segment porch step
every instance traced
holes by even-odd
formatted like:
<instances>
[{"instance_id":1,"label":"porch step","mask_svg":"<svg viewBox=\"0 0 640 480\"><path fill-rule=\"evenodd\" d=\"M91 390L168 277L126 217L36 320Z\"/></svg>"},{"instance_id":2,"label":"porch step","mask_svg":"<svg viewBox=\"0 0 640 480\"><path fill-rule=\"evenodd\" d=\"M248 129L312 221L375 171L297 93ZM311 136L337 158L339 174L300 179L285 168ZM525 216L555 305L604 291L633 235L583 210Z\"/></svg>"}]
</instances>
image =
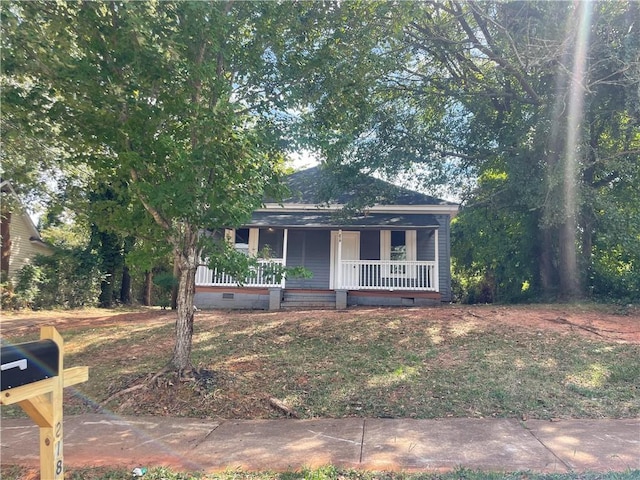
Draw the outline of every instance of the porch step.
<instances>
[{"instance_id":1,"label":"porch step","mask_svg":"<svg viewBox=\"0 0 640 480\"><path fill-rule=\"evenodd\" d=\"M335 308L336 302L335 293L309 293L311 292L294 293L285 291L283 295L283 300L280 307L284 309L291 308Z\"/></svg>"}]
</instances>

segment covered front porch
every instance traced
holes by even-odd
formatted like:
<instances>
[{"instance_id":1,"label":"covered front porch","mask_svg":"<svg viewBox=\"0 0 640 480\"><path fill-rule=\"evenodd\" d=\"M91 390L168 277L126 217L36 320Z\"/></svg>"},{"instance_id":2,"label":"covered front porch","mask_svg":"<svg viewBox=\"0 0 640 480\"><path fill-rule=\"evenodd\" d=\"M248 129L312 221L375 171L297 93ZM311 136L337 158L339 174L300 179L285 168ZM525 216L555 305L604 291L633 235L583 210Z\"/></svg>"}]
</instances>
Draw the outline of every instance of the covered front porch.
<instances>
[{"instance_id":1,"label":"covered front porch","mask_svg":"<svg viewBox=\"0 0 640 480\"><path fill-rule=\"evenodd\" d=\"M216 269L200 266L196 275L196 286L232 287L237 286L265 288L310 288L337 290L405 290L439 292L439 242L438 227L406 230L377 229L373 230L279 229L269 227L240 229L226 232L227 241L232 241L238 250L257 257L257 265L249 276L240 280ZM299 284L298 279L277 278L275 267L305 267L318 279L311 285ZM269 254L269 258L259 258L265 251Z\"/></svg>"},{"instance_id":2,"label":"covered front porch","mask_svg":"<svg viewBox=\"0 0 640 480\"><path fill-rule=\"evenodd\" d=\"M336 267L336 279L330 290L398 290L438 292L438 267L436 261L393 261L371 260L346 260L338 259ZM224 287L287 288L285 278L278 281L272 273L274 264L286 266L285 259L259 259L257 267L249 277L239 280L221 271L201 266L197 269L196 280L196 286L209 287Z\"/></svg>"},{"instance_id":3,"label":"covered front porch","mask_svg":"<svg viewBox=\"0 0 640 480\"><path fill-rule=\"evenodd\" d=\"M439 302L440 298L439 231L437 225L425 225L411 230L386 228L336 229L295 227L291 228L257 227L227 232L227 238L235 243L236 248L257 257L257 265L249 276L243 279L234 278L224 272L200 266L196 275L196 294L199 305L205 308L256 308L273 309L334 304L336 308L345 308L349 305L408 305ZM273 265L285 267L303 267L312 273L312 278L276 278ZM263 251L268 251L269 258L258 258Z\"/></svg>"}]
</instances>

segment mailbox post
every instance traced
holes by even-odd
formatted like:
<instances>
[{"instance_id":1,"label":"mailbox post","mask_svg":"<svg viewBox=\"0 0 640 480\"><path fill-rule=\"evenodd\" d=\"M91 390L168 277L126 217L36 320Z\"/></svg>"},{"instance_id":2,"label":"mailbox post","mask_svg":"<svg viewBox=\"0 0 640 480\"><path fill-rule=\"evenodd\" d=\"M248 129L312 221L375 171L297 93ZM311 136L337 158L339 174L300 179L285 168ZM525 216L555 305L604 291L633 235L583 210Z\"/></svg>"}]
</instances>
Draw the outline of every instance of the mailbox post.
<instances>
[{"instance_id":1,"label":"mailbox post","mask_svg":"<svg viewBox=\"0 0 640 480\"><path fill-rule=\"evenodd\" d=\"M18 404L40 428L40 475L42 479L58 480L64 478L63 439L63 388L88 381L88 366L64 369L64 343L62 338L53 326L41 327L41 341L15 347L3 348L1 354L2 360L0 373L2 376L0 398L0 405Z\"/></svg>"}]
</instances>

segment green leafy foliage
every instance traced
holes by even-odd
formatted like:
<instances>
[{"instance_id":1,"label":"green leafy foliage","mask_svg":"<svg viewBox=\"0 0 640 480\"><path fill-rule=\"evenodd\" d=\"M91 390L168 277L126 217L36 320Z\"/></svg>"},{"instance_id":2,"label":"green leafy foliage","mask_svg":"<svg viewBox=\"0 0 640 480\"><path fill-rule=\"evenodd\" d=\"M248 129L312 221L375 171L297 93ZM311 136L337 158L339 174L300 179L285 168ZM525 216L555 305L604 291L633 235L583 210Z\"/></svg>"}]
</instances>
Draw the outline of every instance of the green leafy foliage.
<instances>
[{"instance_id":1,"label":"green leafy foliage","mask_svg":"<svg viewBox=\"0 0 640 480\"><path fill-rule=\"evenodd\" d=\"M169 307L171 303L171 293L178 284L178 280L171 272L163 272L153 275L153 284L157 286L160 289L156 303L162 307L165 308Z\"/></svg>"},{"instance_id":2,"label":"green leafy foliage","mask_svg":"<svg viewBox=\"0 0 640 480\"><path fill-rule=\"evenodd\" d=\"M454 233L454 254L459 275L482 279L495 301L525 300L536 294L548 298L579 296L592 291L616 291L615 296L630 296L633 283L607 275L594 282L595 272L605 262L609 272L637 271L638 212L639 98L638 89L639 68L638 4L630 1L571 4L560 2L447 2L407 2L388 7L394 14L382 14L384 7L374 6L360 25L350 20L351 35L368 22L366 38L351 44L353 49L364 47L363 56L352 55L351 48L326 48L336 64L349 64L351 69L367 68L367 74L353 78L337 74L318 87L330 93L306 112L305 120L312 128L314 141L341 172L372 172L392 178L413 180L414 186L457 194L467 204ZM615 260L602 257L603 252L618 252ZM377 27L387 28L382 36ZM352 175L342 177L348 184Z\"/></svg>"},{"instance_id":3,"label":"green leafy foliage","mask_svg":"<svg viewBox=\"0 0 640 480\"><path fill-rule=\"evenodd\" d=\"M20 271L17 278L17 284L15 290L14 308L34 308L36 305L36 301L40 291L39 285L44 282L44 273L42 268L31 264L26 264Z\"/></svg>"},{"instance_id":4,"label":"green leafy foliage","mask_svg":"<svg viewBox=\"0 0 640 480\"><path fill-rule=\"evenodd\" d=\"M303 70L322 71L323 60L314 50L328 23L322 18L325 13L334 19L345 18L341 7L303 2L163 2L148 3L5 2L0 8L7 20L2 62L5 100L15 109L15 117L25 130L29 119L43 132L55 125L58 140L67 147L68 163L89 173L83 178L85 191L97 192L88 199L89 222L104 240L113 234L137 239L132 251L152 253L159 259L168 248L178 273L177 300L179 325L174 362L178 369L189 368L190 333L192 329L195 269L202 260L231 263L221 247L211 247L214 242L201 240L204 232L243 224L266 197L279 199L282 189L279 179L284 170L284 151L294 143L295 110L307 104L302 96ZM117 270L116 257L106 250L116 242L101 241L101 250L105 271ZM233 267L250 272L250 264L236 259ZM138 270L149 271L155 263L141 260ZM106 305L111 296L104 287L102 302ZM128 261L140 260L142 255L131 254Z\"/></svg>"},{"instance_id":5,"label":"green leafy foliage","mask_svg":"<svg viewBox=\"0 0 640 480\"><path fill-rule=\"evenodd\" d=\"M37 256L31 264L26 265L20 270L15 288L16 306L20 308L45 309L58 308L76 308L95 305L102 277L94 256L90 251L57 249L51 256Z\"/></svg>"},{"instance_id":6,"label":"green leafy foliage","mask_svg":"<svg viewBox=\"0 0 640 480\"><path fill-rule=\"evenodd\" d=\"M486 279L495 300L522 300L534 295L569 297L589 291L602 296L629 297L638 280L638 187L640 42L636 2L447 2L166 2L148 3L3 2L2 48L3 124L19 185L35 184L39 174L30 162L37 145L47 145L42 170L61 180L64 199L79 202L101 231L136 238L129 262L139 262L137 272L148 270L169 250L187 282L201 257L228 263L221 250L200 239L202 231L242 224L268 193L276 198L285 150L305 146L318 154L339 173L332 188L345 188L360 173L411 180L414 186L459 195L467 207L457 226L464 238L455 253L459 275ZM112 197L87 200L86 191L112 192ZM356 208L375 202L376 195L366 191ZM229 267L251 269L241 258ZM578 99L577 108L568 108L570 98Z\"/></svg>"}]
</instances>

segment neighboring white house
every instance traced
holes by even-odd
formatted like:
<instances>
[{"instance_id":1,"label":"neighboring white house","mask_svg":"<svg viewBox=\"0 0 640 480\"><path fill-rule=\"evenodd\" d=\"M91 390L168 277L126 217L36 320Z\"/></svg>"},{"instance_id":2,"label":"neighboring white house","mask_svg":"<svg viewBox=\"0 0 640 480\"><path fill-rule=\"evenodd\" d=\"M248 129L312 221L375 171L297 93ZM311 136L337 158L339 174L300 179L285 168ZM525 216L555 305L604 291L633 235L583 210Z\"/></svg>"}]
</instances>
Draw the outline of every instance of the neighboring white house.
<instances>
[{"instance_id":1,"label":"neighboring white house","mask_svg":"<svg viewBox=\"0 0 640 480\"><path fill-rule=\"evenodd\" d=\"M9 182L4 179L0 184L2 199L0 221L1 261L0 265L3 278L6 277L11 280L15 280L17 274L23 266L27 264L38 254L47 255L52 254L52 248L43 241L36 227L28 214L25 210L19 198Z\"/></svg>"}]
</instances>

